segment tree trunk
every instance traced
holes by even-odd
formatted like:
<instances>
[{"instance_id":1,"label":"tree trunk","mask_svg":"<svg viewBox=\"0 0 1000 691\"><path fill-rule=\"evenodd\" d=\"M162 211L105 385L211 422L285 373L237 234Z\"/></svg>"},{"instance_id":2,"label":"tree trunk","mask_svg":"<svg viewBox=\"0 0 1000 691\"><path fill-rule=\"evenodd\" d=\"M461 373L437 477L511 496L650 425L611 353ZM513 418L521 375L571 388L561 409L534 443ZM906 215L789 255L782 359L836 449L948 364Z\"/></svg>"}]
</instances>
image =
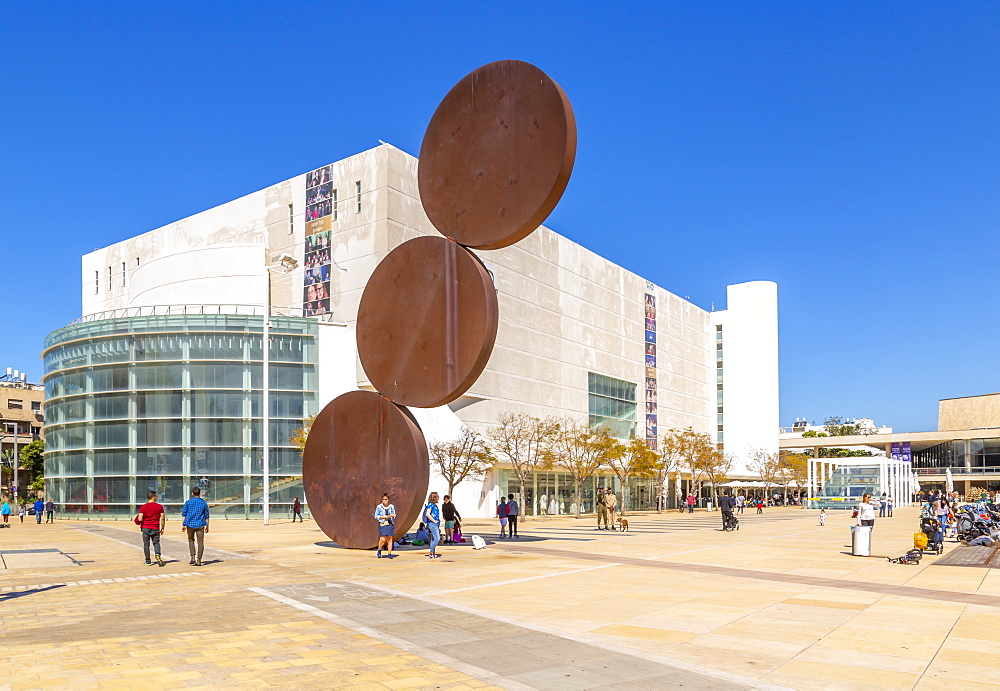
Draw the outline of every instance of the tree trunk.
<instances>
[{"instance_id":1,"label":"tree trunk","mask_svg":"<svg viewBox=\"0 0 1000 691\"><path fill-rule=\"evenodd\" d=\"M455 485L453 482L449 481L449 486L448 495L453 498L453 490Z\"/></svg>"},{"instance_id":2,"label":"tree trunk","mask_svg":"<svg viewBox=\"0 0 1000 691\"><path fill-rule=\"evenodd\" d=\"M523 477L519 477L520 499L520 505L521 505L518 517L519 522L523 523L526 519L527 513L526 503L525 484Z\"/></svg>"},{"instance_id":3,"label":"tree trunk","mask_svg":"<svg viewBox=\"0 0 1000 691\"><path fill-rule=\"evenodd\" d=\"M621 516L625 516L625 513L627 508L629 495L628 486L628 475L626 475L624 479L620 478L619 479L622 483L622 504L619 512Z\"/></svg>"}]
</instances>

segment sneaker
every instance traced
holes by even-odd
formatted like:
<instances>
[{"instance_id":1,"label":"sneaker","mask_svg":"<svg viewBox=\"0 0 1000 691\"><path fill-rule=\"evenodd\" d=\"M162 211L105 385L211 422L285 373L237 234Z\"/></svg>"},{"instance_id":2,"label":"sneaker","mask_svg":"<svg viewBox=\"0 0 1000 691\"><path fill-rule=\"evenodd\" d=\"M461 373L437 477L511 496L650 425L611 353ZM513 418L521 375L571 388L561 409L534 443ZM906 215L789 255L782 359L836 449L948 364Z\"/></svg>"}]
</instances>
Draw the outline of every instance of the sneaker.
<instances>
[{"instance_id":1,"label":"sneaker","mask_svg":"<svg viewBox=\"0 0 1000 691\"><path fill-rule=\"evenodd\" d=\"M196 567L200 567L202 566L202 562L201 561L198 561L194 563Z\"/></svg>"},{"instance_id":2,"label":"sneaker","mask_svg":"<svg viewBox=\"0 0 1000 691\"><path fill-rule=\"evenodd\" d=\"M146 561L145 563L144 561L144 565L148 566L152 566L154 564L150 561Z\"/></svg>"},{"instance_id":3,"label":"sneaker","mask_svg":"<svg viewBox=\"0 0 1000 691\"><path fill-rule=\"evenodd\" d=\"M189 565L196 565L196 561L195 559L191 559L189 563Z\"/></svg>"},{"instance_id":4,"label":"sneaker","mask_svg":"<svg viewBox=\"0 0 1000 691\"><path fill-rule=\"evenodd\" d=\"M382 557L381 551L377 551L377 558L381 559Z\"/></svg>"},{"instance_id":5,"label":"sneaker","mask_svg":"<svg viewBox=\"0 0 1000 691\"><path fill-rule=\"evenodd\" d=\"M161 556L162 555L156 554L155 557L157 563L160 567L164 566L164 561Z\"/></svg>"}]
</instances>

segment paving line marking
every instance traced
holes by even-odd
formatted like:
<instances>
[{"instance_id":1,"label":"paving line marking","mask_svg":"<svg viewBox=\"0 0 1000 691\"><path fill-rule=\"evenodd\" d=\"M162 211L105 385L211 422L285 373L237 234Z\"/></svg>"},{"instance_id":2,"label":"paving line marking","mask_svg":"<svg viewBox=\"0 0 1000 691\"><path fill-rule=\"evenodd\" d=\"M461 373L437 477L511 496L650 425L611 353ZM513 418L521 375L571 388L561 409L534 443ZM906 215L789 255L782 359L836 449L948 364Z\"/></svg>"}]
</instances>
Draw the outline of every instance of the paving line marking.
<instances>
[{"instance_id":1,"label":"paving line marking","mask_svg":"<svg viewBox=\"0 0 1000 691\"><path fill-rule=\"evenodd\" d=\"M381 591L394 596L414 599L447 609L453 610L540 632L587 645L613 651L623 655L643 659L655 663L728 682L766 691L789 691L787 687L766 682L753 678L698 666L672 657L650 653L620 645L606 640L554 629L528 621L522 621L484 610L461 605L366 582L347 581L357 586Z\"/></svg>"},{"instance_id":2,"label":"paving line marking","mask_svg":"<svg viewBox=\"0 0 1000 691\"><path fill-rule=\"evenodd\" d=\"M119 528L109 525L105 526L103 525L96 529L78 526L67 526L74 529L80 530L88 534L95 535L124 545L142 552L143 548L141 544L137 545L132 542L128 542L103 534L99 531L106 528L128 533L135 533L129 529ZM245 559L255 559L255 557L244 555L218 548L206 546L206 551L212 551L227 555L234 558ZM161 542L176 543L180 543L180 540L161 536ZM182 560L182 556L177 559Z\"/></svg>"},{"instance_id":3,"label":"paving line marking","mask_svg":"<svg viewBox=\"0 0 1000 691\"><path fill-rule=\"evenodd\" d=\"M519 583L552 577L563 576L622 565L618 563L609 563L598 566L564 571L553 573L515 579L504 581L466 587L433 592L426 595L430 596L435 596L478 589Z\"/></svg>"},{"instance_id":4,"label":"paving line marking","mask_svg":"<svg viewBox=\"0 0 1000 691\"><path fill-rule=\"evenodd\" d=\"M377 630L354 621L282 595L264 588L252 587L248 590L306 612L400 649L408 651L426 659L481 680L512 691L529 691L534 687L499 676L495 673L458 660L440 652L428 649L392 635Z\"/></svg>"},{"instance_id":5,"label":"paving line marking","mask_svg":"<svg viewBox=\"0 0 1000 691\"><path fill-rule=\"evenodd\" d=\"M0 588L0 593L20 592L34 589L67 586L100 585L124 581L133 581L150 580L156 578L171 578L191 576L203 576L204 574L197 572L180 572L182 573L162 574L156 574L145 576L140 576L127 578L107 579L99 579L76 581L28 585L22 585Z\"/></svg>"}]
</instances>

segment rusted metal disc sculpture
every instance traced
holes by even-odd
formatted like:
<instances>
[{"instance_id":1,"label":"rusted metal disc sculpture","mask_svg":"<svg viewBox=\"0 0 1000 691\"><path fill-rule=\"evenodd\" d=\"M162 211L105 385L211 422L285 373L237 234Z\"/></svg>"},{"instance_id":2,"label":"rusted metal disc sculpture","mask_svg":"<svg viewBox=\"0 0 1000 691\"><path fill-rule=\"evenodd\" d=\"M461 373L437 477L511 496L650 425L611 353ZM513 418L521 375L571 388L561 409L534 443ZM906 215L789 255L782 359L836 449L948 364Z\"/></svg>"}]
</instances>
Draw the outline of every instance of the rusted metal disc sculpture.
<instances>
[{"instance_id":1,"label":"rusted metal disc sculpture","mask_svg":"<svg viewBox=\"0 0 1000 691\"><path fill-rule=\"evenodd\" d=\"M490 276L479 260L468 250L445 238L425 236L407 241L388 254L378 265L366 285L360 304L357 325L358 352L362 366L376 390L398 404L420 407L432 407L446 404L456 399L472 385L482 372L493 349L498 325L497 295Z\"/></svg>"},{"instance_id":2,"label":"rusted metal disc sculpture","mask_svg":"<svg viewBox=\"0 0 1000 691\"><path fill-rule=\"evenodd\" d=\"M383 491L389 492L396 510L395 538L402 536L418 517L428 482L429 467L427 446L422 432L410 413L378 393L366 391L353 391L340 396L325 407L317 417L310 431L303 461L303 482L311 513L325 534L343 547L370 548L378 538L373 513Z\"/></svg>"},{"instance_id":3,"label":"rusted metal disc sculpture","mask_svg":"<svg viewBox=\"0 0 1000 691\"><path fill-rule=\"evenodd\" d=\"M571 106L561 88L538 68L522 61L497 61L466 75L447 95L432 117L422 144L418 172L420 198L429 220L446 238L420 237L404 243L385 256L372 274L361 299L357 323L358 354L375 392L347 392L327 405L313 423L304 452L303 469L304 487L311 512L326 535L347 548L374 548L379 535L373 513L383 491L388 491L397 511L396 538L408 530L420 514L427 491L429 468L427 446L419 426L402 406L433 407L453 402L470 388L486 366L493 348L499 319L497 293L491 277L477 257L466 248L497 249L511 245L534 231L554 208L568 183L576 153L576 126Z\"/></svg>"},{"instance_id":4,"label":"rusted metal disc sculpture","mask_svg":"<svg viewBox=\"0 0 1000 691\"><path fill-rule=\"evenodd\" d=\"M533 232L554 209L566 187L575 161L576 131L572 108L562 89L542 71L528 63L511 60L488 64L465 77L443 98L425 133L419 156L418 180L420 197L429 219L442 234L474 249L498 249L515 243Z\"/></svg>"}]
</instances>

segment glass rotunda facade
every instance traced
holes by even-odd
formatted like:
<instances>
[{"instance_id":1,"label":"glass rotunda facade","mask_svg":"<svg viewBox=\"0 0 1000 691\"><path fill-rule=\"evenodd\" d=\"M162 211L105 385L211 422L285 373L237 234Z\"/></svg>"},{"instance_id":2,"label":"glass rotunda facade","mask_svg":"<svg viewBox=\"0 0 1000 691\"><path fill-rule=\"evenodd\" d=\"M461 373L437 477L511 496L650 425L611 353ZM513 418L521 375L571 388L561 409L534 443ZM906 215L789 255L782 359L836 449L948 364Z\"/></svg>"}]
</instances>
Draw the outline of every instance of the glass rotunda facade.
<instances>
[{"instance_id":1,"label":"glass rotunda facade","mask_svg":"<svg viewBox=\"0 0 1000 691\"><path fill-rule=\"evenodd\" d=\"M260 515L263 503L262 390L262 316L172 314L109 319L73 324L47 335L44 354L46 405L45 492L68 514L129 515L145 500L147 490L155 489L168 512L178 509L195 485L201 487L215 518L242 518ZM272 516L289 511L294 497L302 498L301 455L289 439L317 409L317 323L311 318L271 317L269 358L270 400L270 491Z\"/></svg>"}]
</instances>

